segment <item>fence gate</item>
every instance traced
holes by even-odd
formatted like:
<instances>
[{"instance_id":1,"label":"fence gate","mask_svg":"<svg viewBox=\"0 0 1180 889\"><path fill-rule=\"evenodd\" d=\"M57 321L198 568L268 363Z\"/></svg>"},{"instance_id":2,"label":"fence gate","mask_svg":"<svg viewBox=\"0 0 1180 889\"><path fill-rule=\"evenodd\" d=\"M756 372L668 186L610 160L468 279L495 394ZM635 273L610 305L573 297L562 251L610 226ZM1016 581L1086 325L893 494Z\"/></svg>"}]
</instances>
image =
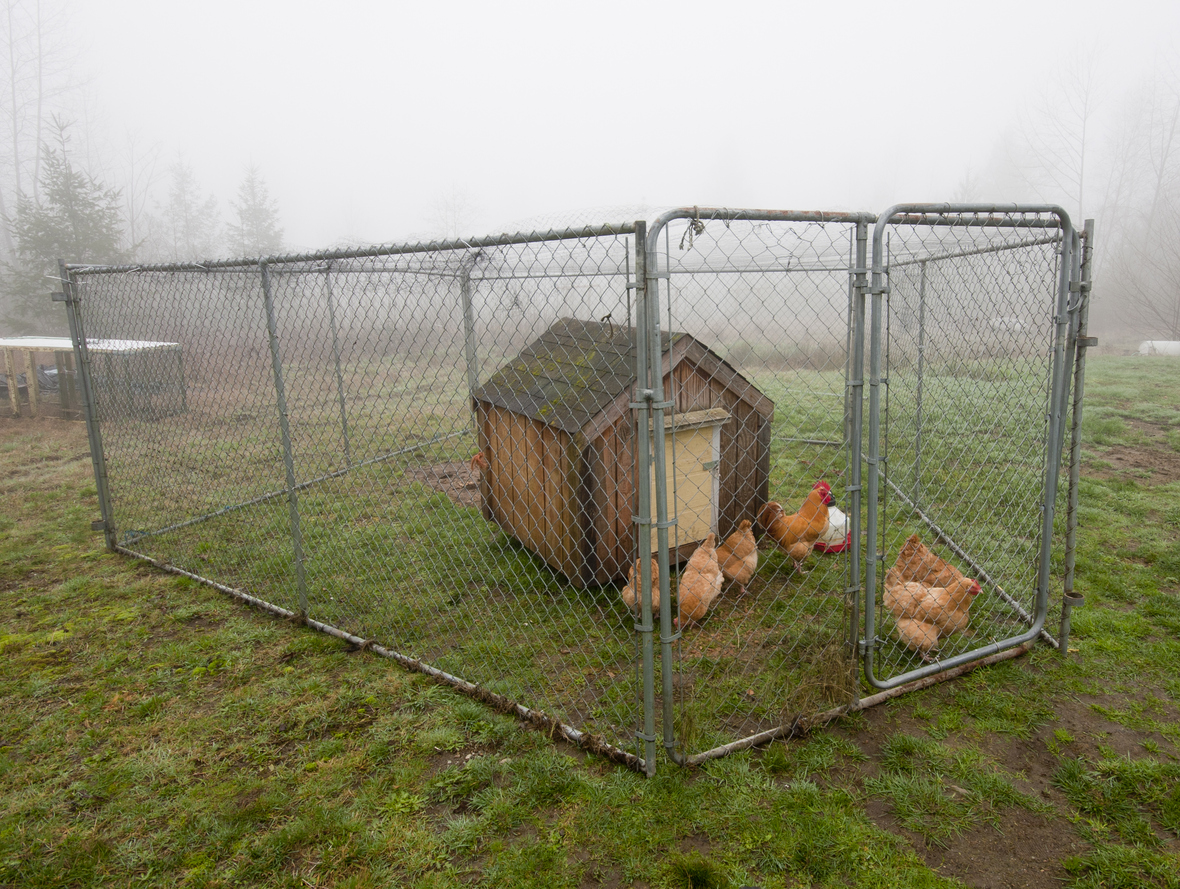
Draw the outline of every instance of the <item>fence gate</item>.
<instances>
[{"instance_id":1,"label":"fence gate","mask_svg":"<svg viewBox=\"0 0 1180 889\"><path fill-rule=\"evenodd\" d=\"M1049 607L1050 559L1070 378L1071 321L1078 306L1069 304L1073 240L1071 222L1060 208L899 205L884 213L874 226L867 440L867 535L879 555L866 561L865 674L872 687L886 689L1017 646L1039 635L1054 642L1044 629ZM901 568L907 539L914 534L981 585L969 606L969 627L932 640L923 628L908 624L899 605L891 613L886 598L890 569Z\"/></svg>"},{"instance_id":2,"label":"fence gate","mask_svg":"<svg viewBox=\"0 0 1180 889\"><path fill-rule=\"evenodd\" d=\"M867 264L868 214L701 210L669 213L656 221L648 238L648 297L659 322L683 347L684 360L665 363L655 398L664 403L668 435L652 440L657 454L672 470L657 473L657 528L667 522L670 578L660 545L661 598L676 587L678 608L661 615L664 740L671 758L693 763L782 733L821 712L847 705L856 698L860 557L860 385ZM739 534L745 521L760 538L757 573L747 582L726 578L722 592L704 611L692 591L694 572L687 560L701 535L696 506L713 492L717 499L712 505L717 543ZM769 519L767 503L780 503L784 515L808 510L807 500L828 499L848 520L830 552L789 555L790 542ZM720 426L710 474L694 471L702 460L691 436L678 432L711 410ZM827 499L812 490L821 482L831 489Z\"/></svg>"},{"instance_id":3,"label":"fence gate","mask_svg":"<svg viewBox=\"0 0 1180 889\"><path fill-rule=\"evenodd\" d=\"M641 223L208 264L61 268L107 545L383 654L650 775L661 743L673 762L696 763L873 702L859 696L864 683L890 694L910 682L1048 636L1050 553L1072 361L1085 321L1070 287L1086 280L1068 218L1054 207L901 207L876 215L684 209ZM968 623L934 645L915 646L886 604L885 576L911 534L980 583ZM742 537L745 526L758 538L758 572L705 589L692 580L692 555L702 539ZM795 547L788 530L828 510L822 545ZM1072 403L1071 522L1075 516L1080 390ZM459 729L417 741L430 749L465 743ZM350 689L330 689L344 707L367 707ZM118 344L117 357L98 360L96 341Z\"/></svg>"}]
</instances>

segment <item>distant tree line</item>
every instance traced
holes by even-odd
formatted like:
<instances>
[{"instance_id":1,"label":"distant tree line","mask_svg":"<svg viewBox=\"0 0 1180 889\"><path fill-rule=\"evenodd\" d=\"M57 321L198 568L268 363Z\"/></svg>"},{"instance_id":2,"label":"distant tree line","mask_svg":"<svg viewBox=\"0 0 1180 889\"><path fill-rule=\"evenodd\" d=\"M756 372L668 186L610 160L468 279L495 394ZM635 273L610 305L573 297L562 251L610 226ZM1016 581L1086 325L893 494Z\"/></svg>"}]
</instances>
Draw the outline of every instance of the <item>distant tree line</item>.
<instances>
[{"instance_id":1,"label":"distant tree line","mask_svg":"<svg viewBox=\"0 0 1180 889\"><path fill-rule=\"evenodd\" d=\"M955 199L1011 201L1014 197L1061 204L1079 228L1087 217L1095 219L1095 271L1092 328L1149 339L1180 340L1180 53L1161 60L1144 80L1120 92L1110 86L1100 67L1100 56L1079 56L1030 98L1007 134L1000 139L990 165L983 172L970 171L962 179Z\"/></svg>"},{"instance_id":2,"label":"distant tree line","mask_svg":"<svg viewBox=\"0 0 1180 889\"><path fill-rule=\"evenodd\" d=\"M42 0L0 0L0 334L61 333L65 315L50 308L50 294L59 289L58 260L107 264L187 261L224 257L255 257L281 252L284 238L277 207L258 167L250 163L224 217L219 199L204 191L190 165L180 156L159 177L158 149L145 153L129 138L122 175L106 175L74 138L87 135L70 111L78 92L66 59L55 53L68 42L56 38L62 23Z\"/></svg>"}]
</instances>

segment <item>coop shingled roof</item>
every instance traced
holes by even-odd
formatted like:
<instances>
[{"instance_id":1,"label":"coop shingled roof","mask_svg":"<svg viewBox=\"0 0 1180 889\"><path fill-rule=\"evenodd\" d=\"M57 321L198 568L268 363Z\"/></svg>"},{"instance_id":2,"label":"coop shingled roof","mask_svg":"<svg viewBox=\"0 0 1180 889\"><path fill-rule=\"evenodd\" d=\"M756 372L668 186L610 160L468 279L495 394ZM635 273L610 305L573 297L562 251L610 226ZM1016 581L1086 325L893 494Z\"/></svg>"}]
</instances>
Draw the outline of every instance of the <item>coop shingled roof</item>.
<instances>
[{"instance_id":1,"label":"coop shingled roof","mask_svg":"<svg viewBox=\"0 0 1180 889\"><path fill-rule=\"evenodd\" d=\"M572 434L579 432L598 414L609 406L635 382L635 350L632 328L604 323L565 318L559 320L498 371L474 393L474 398L532 418ZM661 354L665 353L686 334L663 332L661 336Z\"/></svg>"}]
</instances>

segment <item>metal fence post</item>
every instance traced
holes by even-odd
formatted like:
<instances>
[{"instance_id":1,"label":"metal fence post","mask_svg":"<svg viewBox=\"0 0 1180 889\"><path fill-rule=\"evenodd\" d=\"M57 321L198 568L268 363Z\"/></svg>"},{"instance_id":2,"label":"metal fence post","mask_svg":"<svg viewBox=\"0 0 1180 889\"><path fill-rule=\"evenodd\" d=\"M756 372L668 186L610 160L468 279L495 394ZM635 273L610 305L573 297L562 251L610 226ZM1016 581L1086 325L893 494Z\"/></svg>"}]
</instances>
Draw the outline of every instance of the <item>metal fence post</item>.
<instances>
[{"instance_id":1,"label":"metal fence post","mask_svg":"<svg viewBox=\"0 0 1180 889\"><path fill-rule=\"evenodd\" d=\"M849 529L851 537L851 547L849 555L849 582L851 600L850 637L854 660L864 654L860 649L860 602L862 590L867 598L872 595L872 587L862 587L862 570L863 546L860 530L862 506L862 439L863 433L864 351L868 256L868 223L862 220L857 222L855 232L856 244L852 322L852 352L847 383L851 410L849 448ZM859 699L859 683L853 682L853 700ZM866 601L865 610L866 615L872 610ZM872 643L866 633L866 644Z\"/></svg>"},{"instance_id":2,"label":"metal fence post","mask_svg":"<svg viewBox=\"0 0 1180 889\"><path fill-rule=\"evenodd\" d=\"M1084 221L1079 282L1080 304L1078 308L1072 408L1065 551L1064 564L1063 601L1059 637L1060 653L1064 656L1068 654L1071 612L1073 607L1081 607L1085 598L1075 593L1074 586L1080 469L1081 438L1086 352L1087 348L1097 344L1097 340L1088 336L1088 315L1092 274L1094 219Z\"/></svg>"},{"instance_id":3,"label":"metal fence post","mask_svg":"<svg viewBox=\"0 0 1180 889\"><path fill-rule=\"evenodd\" d=\"M864 560L865 594L865 649L862 653L866 671L871 672L876 633L874 600L877 584L877 564L884 559L879 549L878 514L879 506L880 408L882 331L884 308L883 295L888 292L888 269L884 265L879 245L875 239L874 244L870 287L869 328L869 391L868 452L864 459L868 475L867 481L866 552ZM863 362L863 344L860 348ZM888 219L888 213L880 218Z\"/></svg>"},{"instance_id":4,"label":"metal fence post","mask_svg":"<svg viewBox=\"0 0 1180 889\"><path fill-rule=\"evenodd\" d=\"M298 488L295 477L288 411L282 371L282 366L270 277L266 262L262 259L259 263L262 286L282 443L289 505L294 566L299 600L299 612L305 619L308 614L308 604L298 500Z\"/></svg>"},{"instance_id":5,"label":"metal fence post","mask_svg":"<svg viewBox=\"0 0 1180 889\"><path fill-rule=\"evenodd\" d=\"M647 316L646 331L649 343L648 356L650 380L649 398L653 414L650 435L654 451L653 468L655 495L657 554L659 584L661 635L661 666L664 746L669 759L678 764L685 764L686 756L676 750L674 717L673 644L680 636L672 625L670 593L670 561L668 531L676 520L669 520L665 436L665 410L673 406L664 400L662 347L659 326L659 280L656 246L653 242L648 250L646 273L648 285L645 289L644 310ZM670 286L666 291L670 295Z\"/></svg>"},{"instance_id":6,"label":"metal fence post","mask_svg":"<svg viewBox=\"0 0 1180 889\"><path fill-rule=\"evenodd\" d=\"M1057 303L1055 309L1056 332L1051 371L1052 388L1049 403L1051 413L1049 421L1041 545L1039 556L1036 606L1034 614L1039 629L1047 615L1051 565L1053 527L1063 448L1064 430L1064 411L1068 400L1071 377L1066 353L1071 325L1069 306L1070 285L1073 278L1072 259L1074 228L1067 215L1062 210L1059 216L1062 231Z\"/></svg>"},{"instance_id":7,"label":"metal fence post","mask_svg":"<svg viewBox=\"0 0 1180 889\"><path fill-rule=\"evenodd\" d=\"M89 356L76 286L69 273L65 261L59 259L59 273L62 285L62 294L54 294L54 299L65 302L66 314L74 351L79 393L86 426L100 509L101 521L91 526L95 530L102 530L108 550L114 551L117 544L117 535L109 489L105 456L94 393ZM15 376L11 382L11 389L15 390ZM59 383L64 389L65 380Z\"/></svg>"},{"instance_id":8,"label":"metal fence post","mask_svg":"<svg viewBox=\"0 0 1180 889\"><path fill-rule=\"evenodd\" d=\"M469 395L473 395L478 388L478 369L473 304L471 286L471 273L474 261L479 256L478 252L471 257L465 257L460 269L460 293L462 306L464 329L464 348L468 388Z\"/></svg>"},{"instance_id":9,"label":"metal fence post","mask_svg":"<svg viewBox=\"0 0 1180 889\"><path fill-rule=\"evenodd\" d=\"M331 333L337 391L340 410L343 442L346 466L351 468L352 464L346 403L342 373L338 332L333 296L331 276L330 277L331 264L327 263L323 269L327 303Z\"/></svg>"},{"instance_id":10,"label":"metal fence post","mask_svg":"<svg viewBox=\"0 0 1180 889\"><path fill-rule=\"evenodd\" d=\"M641 636L643 703L644 709L641 739L644 743L645 772L649 778L655 774L655 753L654 648L652 614L653 596L650 551L651 507L651 443L650 422L652 398L647 330L650 316L647 307L649 289L646 223L639 220L636 224L636 303L635 338L636 382L632 408L636 410L638 419L636 436L637 456L635 484L638 498L635 522L640 580L640 611L636 628ZM667 607L662 607L660 617L662 627L670 621ZM661 585L666 582L666 567L661 576ZM665 737L669 731L665 724Z\"/></svg>"},{"instance_id":11,"label":"metal fence post","mask_svg":"<svg viewBox=\"0 0 1180 889\"><path fill-rule=\"evenodd\" d=\"M921 469L923 388L925 365L925 341L926 327L925 323L927 262L923 261L920 265L918 325L919 323L918 341L917 382L916 399L914 477L913 500L915 506L921 509L921 484L920 473Z\"/></svg>"}]
</instances>

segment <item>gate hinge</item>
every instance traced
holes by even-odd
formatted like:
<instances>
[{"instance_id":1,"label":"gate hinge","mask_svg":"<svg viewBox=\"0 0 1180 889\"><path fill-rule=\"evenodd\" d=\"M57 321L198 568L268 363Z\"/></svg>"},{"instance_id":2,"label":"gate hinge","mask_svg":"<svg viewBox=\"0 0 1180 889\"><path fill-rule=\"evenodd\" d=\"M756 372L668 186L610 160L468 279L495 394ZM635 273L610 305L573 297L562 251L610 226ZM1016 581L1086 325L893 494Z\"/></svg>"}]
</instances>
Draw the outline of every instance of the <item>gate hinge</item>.
<instances>
[{"instance_id":1,"label":"gate hinge","mask_svg":"<svg viewBox=\"0 0 1180 889\"><path fill-rule=\"evenodd\" d=\"M1094 347L1098 345L1098 337L1084 336L1086 337L1079 337L1076 344L1080 347Z\"/></svg>"},{"instance_id":2,"label":"gate hinge","mask_svg":"<svg viewBox=\"0 0 1180 889\"><path fill-rule=\"evenodd\" d=\"M77 302L77 297L64 292L55 292L51 295L53 301L70 303Z\"/></svg>"},{"instance_id":3,"label":"gate hinge","mask_svg":"<svg viewBox=\"0 0 1180 889\"><path fill-rule=\"evenodd\" d=\"M107 530L107 525L105 520L98 520L96 521L92 521L91 526L91 530L96 532L105 531Z\"/></svg>"}]
</instances>

